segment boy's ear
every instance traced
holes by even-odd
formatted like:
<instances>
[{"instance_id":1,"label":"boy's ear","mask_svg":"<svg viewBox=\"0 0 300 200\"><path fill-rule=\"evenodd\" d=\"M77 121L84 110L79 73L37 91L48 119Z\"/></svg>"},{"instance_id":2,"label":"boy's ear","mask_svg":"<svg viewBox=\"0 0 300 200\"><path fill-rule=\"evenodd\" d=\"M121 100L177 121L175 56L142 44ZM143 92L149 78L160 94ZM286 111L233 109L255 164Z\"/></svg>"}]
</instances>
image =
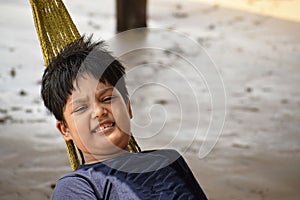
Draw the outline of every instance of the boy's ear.
<instances>
[{"instance_id":1,"label":"boy's ear","mask_svg":"<svg viewBox=\"0 0 300 200\"><path fill-rule=\"evenodd\" d=\"M129 98L127 101L128 114L129 112L129 114L131 120L133 116L131 106Z\"/></svg>"},{"instance_id":2,"label":"boy's ear","mask_svg":"<svg viewBox=\"0 0 300 200\"><path fill-rule=\"evenodd\" d=\"M56 123L56 127L59 131L63 137L65 141L69 141L72 140L72 139L69 129L65 123L61 121L57 121Z\"/></svg>"}]
</instances>

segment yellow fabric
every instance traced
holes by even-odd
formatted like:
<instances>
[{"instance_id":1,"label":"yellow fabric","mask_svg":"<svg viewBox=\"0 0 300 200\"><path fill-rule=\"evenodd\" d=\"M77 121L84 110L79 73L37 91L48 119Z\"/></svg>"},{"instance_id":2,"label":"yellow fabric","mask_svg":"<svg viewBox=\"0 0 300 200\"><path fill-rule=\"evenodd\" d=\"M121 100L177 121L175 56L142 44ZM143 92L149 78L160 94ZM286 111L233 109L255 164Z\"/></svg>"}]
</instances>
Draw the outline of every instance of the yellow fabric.
<instances>
[{"instance_id":1,"label":"yellow fabric","mask_svg":"<svg viewBox=\"0 0 300 200\"><path fill-rule=\"evenodd\" d=\"M42 50L45 66L48 66L51 60L68 44L72 42L81 37L66 8L61 0L30 0L34 20L36 29ZM76 148L72 140L65 143L66 145L67 151L72 170L76 170L80 164L77 153ZM140 148L132 135L129 142L129 148L131 152L139 152Z\"/></svg>"}]
</instances>

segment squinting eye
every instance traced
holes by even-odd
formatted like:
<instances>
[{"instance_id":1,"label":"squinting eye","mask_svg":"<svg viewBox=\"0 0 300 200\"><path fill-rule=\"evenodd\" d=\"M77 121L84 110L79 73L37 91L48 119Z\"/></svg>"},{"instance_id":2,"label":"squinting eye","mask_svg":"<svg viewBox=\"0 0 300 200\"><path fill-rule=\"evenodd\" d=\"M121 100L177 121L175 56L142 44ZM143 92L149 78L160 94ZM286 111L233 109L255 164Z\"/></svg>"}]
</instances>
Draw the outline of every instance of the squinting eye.
<instances>
[{"instance_id":1,"label":"squinting eye","mask_svg":"<svg viewBox=\"0 0 300 200\"><path fill-rule=\"evenodd\" d=\"M88 106L81 106L77 108L72 112L74 113L81 112L79 111L84 111L87 107Z\"/></svg>"},{"instance_id":2,"label":"squinting eye","mask_svg":"<svg viewBox=\"0 0 300 200\"><path fill-rule=\"evenodd\" d=\"M103 98L102 102L104 103L108 103L112 101L115 97L116 96L110 96Z\"/></svg>"}]
</instances>

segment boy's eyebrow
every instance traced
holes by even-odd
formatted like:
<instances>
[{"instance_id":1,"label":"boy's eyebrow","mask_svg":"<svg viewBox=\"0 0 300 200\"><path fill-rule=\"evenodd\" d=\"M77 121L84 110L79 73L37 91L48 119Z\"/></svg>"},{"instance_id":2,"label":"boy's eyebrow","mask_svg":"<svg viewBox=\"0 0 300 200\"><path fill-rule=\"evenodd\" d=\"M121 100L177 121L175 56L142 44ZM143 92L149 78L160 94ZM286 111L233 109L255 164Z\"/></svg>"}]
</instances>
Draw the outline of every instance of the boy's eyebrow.
<instances>
[{"instance_id":1,"label":"boy's eyebrow","mask_svg":"<svg viewBox=\"0 0 300 200\"><path fill-rule=\"evenodd\" d=\"M74 105L73 104L85 102L87 98L85 97L81 98L73 98L71 102L70 101L70 105Z\"/></svg>"},{"instance_id":2,"label":"boy's eyebrow","mask_svg":"<svg viewBox=\"0 0 300 200\"><path fill-rule=\"evenodd\" d=\"M86 101L87 97L84 97L80 98L73 98L71 102L70 101L70 105L76 104L77 103L81 103ZM102 89L98 91L95 91L95 95L96 94L100 96L106 93L107 91L112 90L115 88L113 87L109 87Z\"/></svg>"},{"instance_id":3,"label":"boy's eyebrow","mask_svg":"<svg viewBox=\"0 0 300 200\"><path fill-rule=\"evenodd\" d=\"M115 88L113 87L109 87L102 89L98 91L98 90L94 93L98 93L96 94L100 96L102 95L107 92L107 91L112 90Z\"/></svg>"}]
</instances>

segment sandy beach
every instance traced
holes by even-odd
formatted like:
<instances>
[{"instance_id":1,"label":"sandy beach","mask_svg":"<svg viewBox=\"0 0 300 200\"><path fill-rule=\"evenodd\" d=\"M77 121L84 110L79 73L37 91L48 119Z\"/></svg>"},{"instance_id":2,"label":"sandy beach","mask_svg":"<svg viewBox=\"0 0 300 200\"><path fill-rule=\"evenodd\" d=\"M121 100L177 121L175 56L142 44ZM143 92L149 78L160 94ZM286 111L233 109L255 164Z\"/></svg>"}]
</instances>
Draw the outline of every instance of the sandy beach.
<instances>
[{"instance_id":1,"label":"sandy beach","mask_svg":"<svg viewBox=\"0 0 300 200\"><path fill-rule=\"evenodd\" d=\"M132 44L148 46L157 42L152 49L144 49L123 54L116 52L123 48L124 43L114 43L115 33L114 1L85 1L73 0L65 3L80 33L93 34L95 39L101 38L114 45L115 52L127 68L128 74L128 83L134 114L132 128L137 140L143 149L174 148L182 153L209 199L213 200L226 199L255 199L259 200L276 199L299 200L300 170L300 135L299 131L300 111L299 67L300 59L300 21L279 17L242 10L221 4L204 1L148 1L149 27L154 29L145 36L131 38ZM71 170L66 154L64 142L55 128L55 120L45 109L39 94L41 77L43 72L43 59L34 26L29 1L2 1L0 3L0 56L0 150L0 199L50 199L53 188L58 178ZM194 73L192 63L201 66L200 74ZM216 130L209 126L212 120L220 122ZM204 155L200 150L204 146L213 148ZM205 67L217 69L212 75L205 71ZM139 88L149 82L157 84L155 86ZM212 107L214 97L220 97ZM164 84L168 87L157 87ZM276 9L281 8L279 2Z\"/></svg>"}]
</instances>

